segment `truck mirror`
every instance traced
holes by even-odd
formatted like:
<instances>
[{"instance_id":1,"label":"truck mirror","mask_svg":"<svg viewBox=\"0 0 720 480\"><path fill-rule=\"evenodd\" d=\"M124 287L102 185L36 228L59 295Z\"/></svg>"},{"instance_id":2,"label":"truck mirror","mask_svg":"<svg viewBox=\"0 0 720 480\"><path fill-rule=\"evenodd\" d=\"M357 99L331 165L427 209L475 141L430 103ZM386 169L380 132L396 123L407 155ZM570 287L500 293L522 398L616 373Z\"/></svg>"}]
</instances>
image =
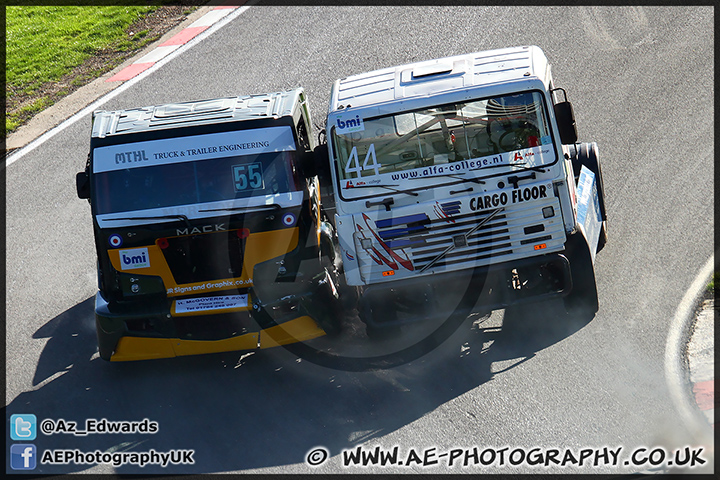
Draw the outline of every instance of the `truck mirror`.
<instances>
[{"instance_id":1,"label":"truck mirror","mask_svg":"<svg viewBox=\"0 0 720 480\"><path fill-rule=\"evenodd\" d=\"M561 141L564 144L573 144L577 142L578 137L576 124L571 103L568 100L554 105L554 109L557 120Z\"/></svg>"},{"instance_id":2,"label":"truck mirror","mask_svg":"<svg viewBox=\"0 0 720 480\"><path fill-rule=\"evenodd\" d=\"M566 91L562 88L553 88L550 92L554 100L555 100L557 93L562 92L563 96L563 101L554 101L554 111L556 117L560 136L561 144L573 144L577 142L578 137L576 124L572 106L568 100Z\"/></svg>"},{"instance_id":3,"label":"truck mirror","mask_svg":"<svg viewBox=\"0 0 720 480\"><path fill-rule=\"evenodd\" d=\"M305 151L300 154L299 159L300 169L302 176L306 178L310 178L317 175L315 161L314 153L310 151Z\"/></svg>"},{"instance_id":4,"label":"truck mirror","mask_svg":"<svg viewBox=\"0 0 720 480\"><path fill-rule=\"evenodd\" d=\"M88 174L85 170L76 174L76 182L77 194L80 199L90 199L90 183Z\"/></svg>"},{"instance_id":5,"label":"truck mirror","mask_svg":"<svg viewBox=\"0 0 720 480\"><path fill-rule=\"evenodd\" d=\"M329 183L331 179L327 144L325 143L317 146L313 152L313 158L315 173L319 178L320 183L328 182Z\"/></svg>"}]
</instances>

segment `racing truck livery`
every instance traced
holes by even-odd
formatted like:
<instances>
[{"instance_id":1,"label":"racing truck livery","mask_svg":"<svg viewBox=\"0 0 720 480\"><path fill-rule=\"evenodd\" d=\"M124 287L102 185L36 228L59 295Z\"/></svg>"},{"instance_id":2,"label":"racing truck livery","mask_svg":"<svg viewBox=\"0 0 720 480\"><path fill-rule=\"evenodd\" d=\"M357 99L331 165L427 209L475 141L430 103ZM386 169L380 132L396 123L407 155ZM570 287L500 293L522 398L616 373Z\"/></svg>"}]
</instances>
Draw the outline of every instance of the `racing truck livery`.
<instances>
[{"instance_id":1,"label":"racing truck livery","mask_svg":"<svg viewBox=\"0 0 720 480\"><path fill-rule=\"evenodd\" d=\"M547 58L538 46L524 46L442 58L368 72L337 80L333 85L326 127L334 197L335 221L346 282L359 293L358 310L369 334L416 320L445 317L458 309L458 295L473 288L473 305L460 306L467 312L476 307L486 311L525 301L562 296L568 309L593 314L599 309L594 271L595 253L605 245L607 230L602 178L596 143L578 143L574 115L563 89L555 88Z\"/></svg>"},{"instance_id":2,"label":"racing truck livery","mask_svg":"<svg viewBox=\"0 0 720 480\"><path fill-rule=\"evenodd\" d=\"M100 357L110 361L137 360L269 347L315 338L337 327L337 292L329 269L334 253L323 250L322 245L332 245L330 227L322 223L318 181L313 169L309 111L303 89L291 91L148 107L118 111L97 111L93 114L90 150L85 170L77 174L78 197L90 200L98 262L98 284L95 311Z\"/></svg>"}]
</instances>

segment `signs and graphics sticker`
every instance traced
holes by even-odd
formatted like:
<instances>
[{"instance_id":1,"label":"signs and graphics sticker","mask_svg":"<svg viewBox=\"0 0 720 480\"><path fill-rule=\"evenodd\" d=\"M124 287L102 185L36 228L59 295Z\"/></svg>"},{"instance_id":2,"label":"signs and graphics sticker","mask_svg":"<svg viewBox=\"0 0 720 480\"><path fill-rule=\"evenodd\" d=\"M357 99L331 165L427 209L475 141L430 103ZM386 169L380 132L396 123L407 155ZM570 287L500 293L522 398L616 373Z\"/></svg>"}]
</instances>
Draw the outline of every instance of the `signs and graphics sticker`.
<instances>
[{"instance_id":1,"label":"signs and graphics sticker","mask_svg":"<svg viewBox=\"0 0 720 480\"><path fill-rule=\"evenodd\" d=\"M108 241L111 247L115 248L119 248L123 244L123 240L121 236L117 234L113 234L109 236Z\"/></svg>"},{"instance_id":2,"label":"signs and graphics sticker","mask_svg":"<svg viewBox=\"0 0 720 480\"><path fill-rule=\"evenodd\" d=\"M248 294L234 295L196 298L188 299L176 300L175 305L175 313L185 313L203 311L219 310L237 308L243 308L248 306Z\"/></svg>"},{"instance_id":3,"label":"signs and graphics sticker","mask_svg":"<svg viewBox=\"0 0 720 480\"><path fill-rule=\"evenodd\" d=\"M150 267L150 262L147 248L137 248L139 249L120 250L119 253L120 261L122 270L129 270L133 269L146 268Z\"/></svg>"}]
</instances>

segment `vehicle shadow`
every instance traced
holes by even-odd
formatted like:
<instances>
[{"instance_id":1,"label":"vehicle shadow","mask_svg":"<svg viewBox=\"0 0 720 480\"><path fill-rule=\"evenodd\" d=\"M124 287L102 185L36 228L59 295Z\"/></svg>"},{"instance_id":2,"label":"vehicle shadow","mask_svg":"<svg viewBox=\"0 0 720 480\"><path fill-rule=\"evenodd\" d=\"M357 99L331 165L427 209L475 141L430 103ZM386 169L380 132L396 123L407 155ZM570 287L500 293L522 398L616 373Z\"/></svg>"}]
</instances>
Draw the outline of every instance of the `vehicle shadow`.
<instances>
[{"instance_id":1,"label":"vehicle shadow","mask_svg":"<svg viewBox=\"0 0 720 480\"><path fill-rule=\"evenodd\" d=\"M537 352L573 334L590 321L566 315L560 302L511 309L485 317L471 316L445 342L418 359L390 369L355 372L334 370L305 361L282 348L251 352L237 352L142 362L110 363L97 357L93 313L94 302L91 297L49 321L34 336L48 339L35 372L32 391L23 392L7 406L7 414L35 413L39 427L44 419L77 423L77 430L84 430L86 419L139 422L146 418L158 424L158 433L70 434L39 435L35 442L39 456L50 450L75 449L84 452L167 452L180 449L193 450L194 465L146 465L145 467L84 464L51 465L39 463L34 473L67 473L89 470L100 473L142 474L164 474L238 471L304 463L307 453L318 445L328 449L331 456L397 430L519 364L531 359ZM484 405L479 403L477 415L490 414Z\"/></svg>"}]
</instances>

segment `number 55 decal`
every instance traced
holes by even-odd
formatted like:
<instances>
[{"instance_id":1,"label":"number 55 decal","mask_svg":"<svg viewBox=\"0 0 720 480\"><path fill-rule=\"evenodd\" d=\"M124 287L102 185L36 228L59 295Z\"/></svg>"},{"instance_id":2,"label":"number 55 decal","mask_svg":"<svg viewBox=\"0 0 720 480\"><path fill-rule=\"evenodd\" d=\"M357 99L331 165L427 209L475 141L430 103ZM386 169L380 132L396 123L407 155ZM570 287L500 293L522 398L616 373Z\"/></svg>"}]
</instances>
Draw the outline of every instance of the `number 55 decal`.
<instances>
[{"instance_id":1,"label":"number 55 decal","mask_svg":"<svg viewBox=\"0 0 720 480\"><path fill-rule=\"evenodd\" d=\"M362 170L374 170L374 175L379 175L379 169L382 165L377 163L377 161L374 144L371 144L365 157L362 167L360 167L357 149L355 145L352 150L346 166L345 171L348 176L352 173L356 174L357 178L360 178ZM369 160L372 160L372 163L368 165ZM354 159L355 166L353 166L353 161Z\"/></svg>"},{"instance_id":2,"label":"number 55 decal","mask_svg":"<svg viewBox=\"0 0 720 480\"><path fill-rule=\"evenodd\" d=\"M235 189L237 191L246 190L248 187L253 189L262 188L263 184L262 169L262 163L252 163L245 165L236 165L232 166Z\"/></svg>"}]
</instances>

